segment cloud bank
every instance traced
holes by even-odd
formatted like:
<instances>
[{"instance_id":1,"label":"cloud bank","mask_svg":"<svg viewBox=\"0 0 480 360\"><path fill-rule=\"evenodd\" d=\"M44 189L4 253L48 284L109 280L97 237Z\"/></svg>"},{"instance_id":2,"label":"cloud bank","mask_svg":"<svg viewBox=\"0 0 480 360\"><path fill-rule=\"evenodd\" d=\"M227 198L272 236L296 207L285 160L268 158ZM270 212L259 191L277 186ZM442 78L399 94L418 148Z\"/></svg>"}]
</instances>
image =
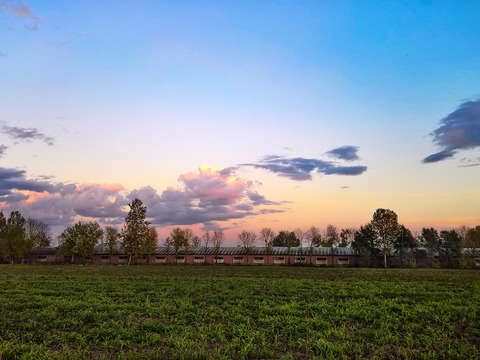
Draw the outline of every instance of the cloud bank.
<instances>
[{"instance_id":1,"label":"cloud bank","mask_svg":"<svg viewBox=\"0 0 480 360\"><path fill-rule=\"evenodd\" d=\"M33 140L39 140L44 142L50 146L54 145L54 140L53 138L42 133L36 128L25 128L12 126L8 126L6 123L2 123L0 129L0 133L6 134L10 138L17 142L29 142Z\"/></svg>"},{"instance_id":2,"label":"cloud bank","mask_svg":"<svg viewBox=\"0 0 480 360\"><path fill-rule=\"evenodd\" d=\"M129 191L119 184L72 184L54 183L49 179L28 179L24 170L0 168L0 205L7 210L18 210L26 217L36 218L54 226L70 226L78 217L95 219L103 224L122 224L128 211L127 205L135 198L141 199L147 207L147 215L153 224L159 226L204 224L204 227L213 228L218 221L225 221L270 213L285 212L280 208L269 209L264 206L277 206L282 203L268 200L257 192L253 182L239 177L232 168L227 170L203 165L198 172L185 173L179 177L179 187L169 188L160 193L152 187L148 186Z\"/></svg>"},{"instance_id":3,"label":"cloud bank","mask_svg":"<svg viewBox=\"0 0 480 360\"><path fill-rule=\"evenodd\" d=\"M480 146L480 99L463 102L458 108L440 121L440 126L431 133L433 137L433 142L443 150L425 157L422 161L424 163L432 163L442 161L453 157L458 151L472 149Z\"/></svg>"}]
</instances>

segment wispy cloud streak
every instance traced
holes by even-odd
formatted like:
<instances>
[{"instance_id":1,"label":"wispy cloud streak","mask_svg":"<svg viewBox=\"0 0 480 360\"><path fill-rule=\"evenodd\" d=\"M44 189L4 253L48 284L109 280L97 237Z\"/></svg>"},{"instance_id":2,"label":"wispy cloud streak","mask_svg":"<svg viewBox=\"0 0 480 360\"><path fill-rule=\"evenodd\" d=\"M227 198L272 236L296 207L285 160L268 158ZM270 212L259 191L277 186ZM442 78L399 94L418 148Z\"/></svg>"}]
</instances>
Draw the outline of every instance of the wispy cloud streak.
<instances>
[{"instance_id":1,"label":"wispy cloud streak","mask_svg":"<svg viewBox=\"0 0 480 360\"><path fill-rule=\"evenodd\" d=\"M312 180L313 176L315 173L327 175L338 175L355 176L363 174L367 170L367 166L340 166L334 162L308 158L299 157L293 158L289 158L282 156L272 155L263 158L261 161L254 163L246 163L238 165L240 166L247 166L267 170L279 176L288 178L295 181L301 181ZM346 157L351 157L351 151L350 154Z\"/></svg>"},{"instance_id":2,"label":"wispy cloud streak","mask_svg":"<svg viewBox=\"0 0 480 360\"><path fill-rule=\"evenodd\" d=\"M35 128L26 128L11 126L9 126L5 123L3 123L0 128L0 133L6 134L10 138L17 142L37 140L40 140L51 146L54 145L54 141L53 137L45 135Z\"/></svg>"}]
</instances>

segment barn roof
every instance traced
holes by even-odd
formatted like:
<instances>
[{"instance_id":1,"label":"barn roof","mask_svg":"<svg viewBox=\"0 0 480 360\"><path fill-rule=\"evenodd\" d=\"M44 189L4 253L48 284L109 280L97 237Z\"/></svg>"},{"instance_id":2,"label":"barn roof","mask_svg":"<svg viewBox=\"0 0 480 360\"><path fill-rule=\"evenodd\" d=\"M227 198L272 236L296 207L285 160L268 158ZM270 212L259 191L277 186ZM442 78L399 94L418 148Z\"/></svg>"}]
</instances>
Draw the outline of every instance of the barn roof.
<instances>
[{"instance_id":1,"label":"barn roof","mask_svg":"<svg viewBox=\"0 0 480 360\"><path fill-rule=\"evenodd\" d=\"M253 255L293 255L297 256L316 255L332 255L332 249L329 247L292 247L289 251L287 247L273 247L269 253L265 247L254 247L247 249L238 246L232 247L220 247L217 251L212 247L207 247L202 246L198 247L192 247L188 249L188 254L205 255ZM333 255L356 255L355 251L349 247L339 247L333 249ZM172 247L167 247L163 246L158 248L158 254L171 255L175 254L175 253ZM185 251L180 250L177 254L185 254Z\"/></svg>"}]
</instances>

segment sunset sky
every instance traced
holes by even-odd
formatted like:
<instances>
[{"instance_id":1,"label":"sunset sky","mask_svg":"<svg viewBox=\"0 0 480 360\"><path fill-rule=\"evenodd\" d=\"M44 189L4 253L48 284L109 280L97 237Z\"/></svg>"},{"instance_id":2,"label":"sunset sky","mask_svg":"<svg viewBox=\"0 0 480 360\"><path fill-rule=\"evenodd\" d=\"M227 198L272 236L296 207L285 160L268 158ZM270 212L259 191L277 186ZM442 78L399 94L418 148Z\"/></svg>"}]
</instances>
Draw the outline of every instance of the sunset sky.
<instances>
[{"instance_id":1,"label":"sunset sky","mask_svg":"<svg viewBox=\"0 0 480 360\"><path fill-rule=\"evenodd\" d=\"M407 2L365 1L28 1L0 0L0 205L6 215L13 210L50 224L55 235L80 218L121 227L130 201L137 197L146 203L150 219L164 237L174 225L190 226L196 231L224 228L231 243L239 231L272 227L275 231L316 226L358 227L370 221L376 208L390 208L398 214L399 221L414 232L428 226L444 229L480 224L480 1Z\"/></svg>"}]
</instances>

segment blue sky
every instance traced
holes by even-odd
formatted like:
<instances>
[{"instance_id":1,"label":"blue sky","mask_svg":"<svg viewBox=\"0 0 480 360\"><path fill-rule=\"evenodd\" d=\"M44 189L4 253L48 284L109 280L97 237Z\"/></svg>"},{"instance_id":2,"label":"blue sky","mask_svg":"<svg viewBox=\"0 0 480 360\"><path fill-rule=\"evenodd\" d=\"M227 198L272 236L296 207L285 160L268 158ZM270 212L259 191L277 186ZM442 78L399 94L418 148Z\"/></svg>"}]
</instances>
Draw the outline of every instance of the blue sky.
<instances>
[{"instance_id":1,"label":"blue sky","mask_svg":"<svg viewBox=\"0 0 480 360\"><path fill-rule=\"evenodd\" d=\"M150 186L160 195L171 186L187 194L190 184L181 181L180 176L194 171L204 180L215 173L199 170L201 165L232 169L248 186L277 204L274 212L256 205L246 213L214 217L216 209L198 208L199 198L189 198L187 207L209 215L192 217L191 226L258 229L263 226L292 228L335 223L340 227L357 226L369 220L377 207L393 208L407 227L476 225L480 220L475 204L480 200L479 171L479 123L478 107L480 76L480 3L473 1L416 2L358 1L268 1L264 2L132 1L0 1L0 120L3 125L1 167L25 171L20 178L33 181L47 176L51 184L94 184L100 189L113 188L109 184L120 184L123 189L102 198L99 205L112 210L115 196L120 197L116 206L124 206L134 191ZM84 210L87 204L65 205L65 196L53 192L33 193L10 184L4 191L29 199L4 201L5 212L17 208L34 217L42 214L32 210L34 199L51 196L58 198L47 220L63 226L79 218L73 214L98 215ZM311 179L298 181L285 176L285 171L264 166L265 156L283 156L282 164L296 165L295 158L335 162L321 169L343 166L362 166L367 169L354 177L312 170ZM472 113L463 123L455 115L445 134L432 137L431 133L442 127L440 121L456 111L464 103ZM328 151L346 146L355 147L359 159L353 162L329 156ZM54 141L50 145L40 136L20 137L16 129L33 129ZM434 163L421 163L426 157L446 150L449 157ZM119 217L119 211L104 211L96 220L107 222ZM457 126L466 131L455 146L449 139ZM163 221L159 210L157 226L172 226L176 220ZM239 202L228 205L245 207L247 196L244 192ZM164 208L153 202L151 208ZM245 163L263 166L238 166ZM221 179L233 179L233 173Z\"/></svg>"}]
</instances>

